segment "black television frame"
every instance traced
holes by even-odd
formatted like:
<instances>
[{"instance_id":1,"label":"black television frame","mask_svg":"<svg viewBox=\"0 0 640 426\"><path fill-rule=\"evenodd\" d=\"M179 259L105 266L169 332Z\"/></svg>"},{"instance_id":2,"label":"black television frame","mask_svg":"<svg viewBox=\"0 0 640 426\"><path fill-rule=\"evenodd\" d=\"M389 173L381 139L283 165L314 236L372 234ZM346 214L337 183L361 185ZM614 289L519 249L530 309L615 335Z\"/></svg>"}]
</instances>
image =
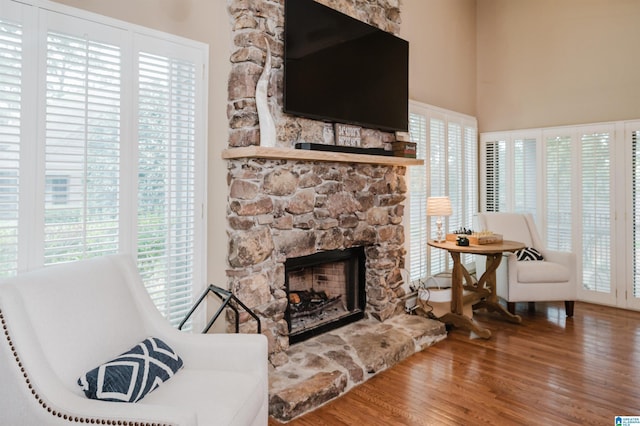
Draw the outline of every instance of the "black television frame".
<instances>
[{"instance_id":1,"label":"black television frame","mask_svg":"<svg viewBox=\"0 0 640 426\"><path fill-rule=\"evenodd\" d=\"M311 0L285 0L284 67L284 113L324 121L344 123L385 131L408 131L409 105L409 43L401 38L321 4Z\"/></svg>"}]
</instances>

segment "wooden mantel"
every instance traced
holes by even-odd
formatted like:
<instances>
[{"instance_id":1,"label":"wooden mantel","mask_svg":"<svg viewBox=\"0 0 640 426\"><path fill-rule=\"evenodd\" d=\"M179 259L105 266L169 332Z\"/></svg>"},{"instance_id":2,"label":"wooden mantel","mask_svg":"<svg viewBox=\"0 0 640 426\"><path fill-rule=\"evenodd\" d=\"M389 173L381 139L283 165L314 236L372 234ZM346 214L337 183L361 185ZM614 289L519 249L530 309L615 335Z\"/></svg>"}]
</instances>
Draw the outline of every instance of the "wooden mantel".
<instances>
[{"instance_id":1,"label":"wooden mantel","mask_svg":"<svg viewBox=\"0 0 640 426\"><path fill-rule=\"evenodd\" d=\"M395 166L402 166L423 165L424 161L420 159L364 154L357 154L328 151L319 151L284 148L278 148L253 146L226 149L222 153L222 158L227 160L231 159L252 158L279 159L309 161L319 161L336 162L373 164Z\"/></svg>"}]
</instances>

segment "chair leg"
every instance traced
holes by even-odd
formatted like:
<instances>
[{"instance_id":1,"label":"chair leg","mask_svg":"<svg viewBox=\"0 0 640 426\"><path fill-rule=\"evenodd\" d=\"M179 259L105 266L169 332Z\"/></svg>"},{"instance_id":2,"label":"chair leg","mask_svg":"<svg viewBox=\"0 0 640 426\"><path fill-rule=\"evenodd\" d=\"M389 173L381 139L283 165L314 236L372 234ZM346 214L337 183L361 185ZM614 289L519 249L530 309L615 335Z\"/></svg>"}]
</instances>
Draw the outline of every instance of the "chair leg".
<instances>
[{"instance_id":1,"label":"chair leg","mask_svg":"<svg viewBox=\"0 0 640 426\"><path fill-rule=\"evenodd\" d=\"M573 301L565 301L565 306L566 316L569 317L573 317L574 311L574 306L575 302Z\"/></svg>"},{"instance_id":2,"label":"chair leg","mask_svg":"<svg viewBox=\"0 0 640 426\"><path fill-rule=\"evenodd\" d=\"M535 302L528 302L528 307L529 313L535 313Z\"/></svg>"},{"instance_id":3,"label":"chair leg","mask_svg":"<svg viewBox=\"0 0 640 426\"><path fill-rule=\"evenodd\" d=\"M515 302L507 302L507 309L510 314L515 315L516 307L516 306Z\"/></svg>"}]
</instances>

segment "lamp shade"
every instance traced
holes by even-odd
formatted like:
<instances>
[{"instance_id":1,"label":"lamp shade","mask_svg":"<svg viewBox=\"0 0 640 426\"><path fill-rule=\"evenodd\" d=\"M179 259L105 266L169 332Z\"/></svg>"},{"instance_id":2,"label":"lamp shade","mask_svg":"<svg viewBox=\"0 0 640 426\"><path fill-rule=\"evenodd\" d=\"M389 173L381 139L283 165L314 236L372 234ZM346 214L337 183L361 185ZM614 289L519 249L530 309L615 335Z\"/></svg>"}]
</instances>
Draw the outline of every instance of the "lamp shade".
<instances>
[{"instance_id":1,"label":"lamp shade","mask_svg":"<svg viewBox=\"0 0 640 426\"><path fill-rule=\"evenodd\" d=\"M448 196L444 196L440 197L427 197L427 216L450 216L452 213L452 209L450 200Z\"/></svg>"}]
</instances>

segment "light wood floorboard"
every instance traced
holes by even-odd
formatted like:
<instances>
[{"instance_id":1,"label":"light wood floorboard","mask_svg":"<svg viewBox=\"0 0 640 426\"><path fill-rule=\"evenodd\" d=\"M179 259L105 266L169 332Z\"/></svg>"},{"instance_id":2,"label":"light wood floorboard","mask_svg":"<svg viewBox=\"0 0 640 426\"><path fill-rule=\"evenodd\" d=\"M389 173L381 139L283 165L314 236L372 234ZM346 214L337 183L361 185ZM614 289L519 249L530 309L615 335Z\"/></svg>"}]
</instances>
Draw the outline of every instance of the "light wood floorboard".
<instances>
[{"instance_id":1,"label":"light wood floorboard","mask_svg":"<svg viewBox=\"0 0 640 426\"><path fill-rule=\"evenodd\" d=\"M471 339L468 332L456 329L450 332L447 339L411 357L356 387L343 396L307 414L289 422L288 426L357 425L367 426L412 425L613 425L616 415L640 416L640 313L578 302L572 319L565 318L563 303L537 303L535 312L529 312L527 304L517 304L517 313L524 317L521 325L507 323L494 315L476 313L474 320L492 330L493 336L489 340ZM269 426L281 425L270 417Z\"/></svg>"}]
</instances>

